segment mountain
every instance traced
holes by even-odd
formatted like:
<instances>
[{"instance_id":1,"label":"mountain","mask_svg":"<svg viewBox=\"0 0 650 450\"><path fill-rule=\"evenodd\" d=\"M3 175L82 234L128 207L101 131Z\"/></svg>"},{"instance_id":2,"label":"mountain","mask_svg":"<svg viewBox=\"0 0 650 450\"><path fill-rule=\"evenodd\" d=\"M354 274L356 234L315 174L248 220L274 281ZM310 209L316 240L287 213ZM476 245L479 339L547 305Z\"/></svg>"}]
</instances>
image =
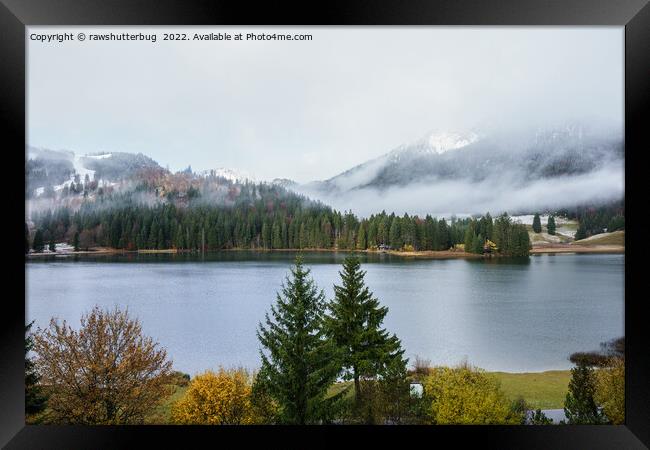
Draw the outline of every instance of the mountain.
<instances>
[{"instance_id":1,"label":"mountain","mask_svg":"<svg viewBox=\"0 0 650 450\"><path fill-rule=\"evenodd\" d=\"M351 210L364 216L383 210L412 214L443 216L508 212L526 214L539 211L621 200L624 196L624 150L622 132L603 126L568 123L559 126L514 131L462 130L435 131L326 180L300 184L290 179L276 178L268 184L323 202L341 211ZM233 169L221 168L196 173L190 168L172 174L146 155L116 152L81 155L68 151L55 151L29 147L26 162L27 198L34 201L29 206L36 208L49 208L62 204L77 208L86 197L92 200L110 192L134 190L151 193L157 198L189 199L201 192L210 194L201 197L219 202L232 201L246 181L256 181L250 174Z\"/></svg>"},{"instance_id":2,"label":"mountain","mask_svg":"<svg viewBox=\"0 0 650 450\"><path fill-rule=\"evenodd\" d=\"M342 193L359 189L372 188L379 190L416 184L433 184L445 181L465 180L471 182L480 182L493 178L509 177L523 184L537 180L583 174L598 170L613 162L622 161L624 155L622 137L614 132L610 133L576 124L568 124L562 127L539 129L525 132L488 134L474 131L464 132L434 132L412 143L401 146L377 158L361 164L327 180L308 183L305 188L316 192L329 193Z\"/></svg>"},{"instance_id":3,"label":"mountain","mask_svg":"<svg viewBox=\"0 0 650 450\"><path fill-rule=\"evenodd\" d=\"M78 155L71 151L61 150L54 150L32 147L28 147L25 172L27 189L26 196L38 197L49 191L50 194L70 188L72 184L86 183L88 181L94 181L100 186L112 185L139 177L150 171L161 171L165 170L154 160L140 153L136 154L119 152Z\"/></svg>"}]
</instances>

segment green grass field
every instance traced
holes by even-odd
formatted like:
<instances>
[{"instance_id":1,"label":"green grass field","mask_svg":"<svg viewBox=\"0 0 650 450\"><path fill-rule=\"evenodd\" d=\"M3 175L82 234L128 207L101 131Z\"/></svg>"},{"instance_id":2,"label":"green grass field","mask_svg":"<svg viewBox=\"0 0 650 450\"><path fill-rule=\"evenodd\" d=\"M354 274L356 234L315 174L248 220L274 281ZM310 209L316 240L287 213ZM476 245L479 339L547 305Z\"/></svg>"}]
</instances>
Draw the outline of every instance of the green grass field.
<instances>
[{"instance_id":1,"label":"green grass field","mask_svg":"<svg viewBox=\"0 0 650 450\"><path fill-rule=\"evenodd\" d=\"M520 373L490 372L501 382L501 388L510 399L515 400L521 395L529 405L535 408L548 409L555 409L563 407L571 375L569 370L562 371L550 371L535 373Z\"/></svg>"}]
</instances>

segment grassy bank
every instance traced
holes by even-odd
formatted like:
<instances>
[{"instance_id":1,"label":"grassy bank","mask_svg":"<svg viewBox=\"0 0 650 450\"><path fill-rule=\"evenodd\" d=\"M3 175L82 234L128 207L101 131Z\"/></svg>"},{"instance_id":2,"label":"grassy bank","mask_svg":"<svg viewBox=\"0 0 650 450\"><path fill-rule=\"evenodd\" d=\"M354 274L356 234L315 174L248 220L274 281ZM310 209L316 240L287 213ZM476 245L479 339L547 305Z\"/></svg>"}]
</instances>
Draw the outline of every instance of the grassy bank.
<instances>
[{"instance_id":1,"label":"grassy bank","mask_svg":"<svg viewBox=\"0 0 650 450\"><path fill-rule=\"evenodd\" d=\"M521 395L529 405L535 408L548 409L554 409L563 408L565 397L567 392L571 374L569 370L561 370L559 371L551 371L532 373L522 373L490 372L501 382L501 388L510 399L515 400Z\"/></svg>"},{"instance_id":2,"label":"grassy bank","mask_svg":"<svg viewBox=\"0 0 650 450\"><path fill-rule=\"evenodd\" d=\"M574 241L574 245L590 246L607 245L616 245L625 246L625 231L616 231L611 233L604 233L592 236L582 240Z\"/></svg>"}]
</instances>

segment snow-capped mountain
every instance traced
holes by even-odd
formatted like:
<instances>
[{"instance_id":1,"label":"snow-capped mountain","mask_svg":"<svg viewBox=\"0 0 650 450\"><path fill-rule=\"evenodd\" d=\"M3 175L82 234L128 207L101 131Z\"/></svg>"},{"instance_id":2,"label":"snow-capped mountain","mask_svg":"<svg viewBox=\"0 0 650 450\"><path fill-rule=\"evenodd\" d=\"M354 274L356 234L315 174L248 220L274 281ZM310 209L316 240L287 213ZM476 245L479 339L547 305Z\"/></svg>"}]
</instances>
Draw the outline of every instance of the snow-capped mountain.
<instances>
[{"instance_id":1,"label":"snow-capped mountain","mask_svg":"<svg viewBox=\"0 0 650 450\"><path fill-rule=\"evenodd\" d=\"M407 145L403 145L395 149L389 153L389 157L394 160L398 160L404 155L408 154L429 155L440 155L449 151L462 148L479 141L479 135L473 131L465 133L441 131L442 132L433 132L419 140Z\"/></svg>"},{"instance_id":2,"label":"snow-capped mountain","mask_svg":"<svg viewBox=\"0 0 650 450\"><path fill-rule=\"evenodd\" d=\"M472 131L466 132L435 132L411 143L400 146L377 158L354 167L328 180L309 183L304 188L317 192L338 193L370 187L381 190L396 186L406 186L412 184L430 184L447 180L467 180L476 182L495 177L511 177L525 182L540 179L585 173L596 170L613 161L622 161L623 155L622 135L577 124L568 124L561 127L541 128L530 131L488 133Z\"/></svg>"}]
</instances>

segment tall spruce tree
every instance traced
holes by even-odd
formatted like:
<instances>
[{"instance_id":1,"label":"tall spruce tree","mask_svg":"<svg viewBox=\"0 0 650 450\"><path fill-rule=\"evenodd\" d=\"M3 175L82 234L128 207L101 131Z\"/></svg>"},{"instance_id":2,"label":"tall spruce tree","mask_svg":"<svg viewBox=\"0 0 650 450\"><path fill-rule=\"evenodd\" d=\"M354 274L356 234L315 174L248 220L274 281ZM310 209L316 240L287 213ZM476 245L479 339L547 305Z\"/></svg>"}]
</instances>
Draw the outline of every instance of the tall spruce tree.
<instances>
[{"instance_id":1,"label":"tall spruce tree","mask_svg":"<svg viewBox=\"0 0 650 450\"><path fill-rule=\"evenodd\" d=\"M74 251L79 251L80 249L79 245L80 241L80 235L79 231L76 231L73 238L73 245Z\"/></svg>"},{"instance_id":2,"label":"tall spruce tree","mask_svg":"<svg viewBox=\"0 0 650 450\"><path fill-rule=\"evenodd\" d=\"M310 270L304 267L302 259L299 255L291 269L291 277L287 276L282 288L282 294L277 294L276 304L271 307L271 318L267 312L264 326L260 323L257 336L266 353L260 349L262 365L256 381L280 406L280 419L283 423L294 424L319 423L328 413L328 402L325 398L328 389L336 379L341 370L340 353L332 340L328 339L323 330L323 312L325 308L325 296L323 290L319 291L310 275Z\"/></svg>"},{"instance_id":3,"label":"tall spruce tree","mask_svg":"<svg viewBox=\"0 0 650 450\"><path fill-rule=\"evenodd\" d=\"M532 224L532 228L535 233L541 233L542 230L541 221L540 217L538 213L535 213Z\"/></svg>"},{"instance_id":4,"label":"tall spruce tree","mask_svg":"<svg viewBox=\"0 0 650 450\"><path fill-rule=\"evenodd\" d=\"M581 220L578 226L575 236L574 235L574 240L578 240L585 239L587 236L586 227L583 221Z\"/></svg>"},{"instance_id":5,"label":"tall spruce tree","mask_svg":"<svg viewBox=\"0 0 650 450\"><path fill-rule=\"evenodd\" d=\"M36 371L34 363L28 353L33 349L34 344L31 329L33 322L25 326L25 342L24 346L25 360L25 413L31 415L36 414L44 410L47 402L47 397L43 392L39 383L40 379Z\"/></svg>"},{"instance_id":6,"label":"tall spruce tree","mask_svg":"<svg viewBox=\"0 0 650 450\"><path fill-rule=\"evenodd\" d=\"M605 422L605 417L595 402L594 395L596 390L594 369L588 365L585 361L579 361L575 368L571 369L572 378L569 383L569 391L566 395L564 410L566 416L569 424L600 424Z\"/></svg>"},{"instance_id":7,"label":"tall spruce tree","mask_svg":"<svg viewBox=\"0 0 650 450\"><path fill-rule=\"evenodd\" d=\"M44 240L43 233L41 229L37 229L34 236L32 247L35 252L42 252L44 249Z\"/></svg>"},{"instance_id":8,"label":"tall spruce tree","mask_svg":"<svg viewBox=\"0 0 650 450\"><path fill-rule=\"evenodd\" d=\"M547 228L548 234L553 235L555 235L556 231L556 225L555 220L553 215L550 215L547 222Z\"/></svg>"},{"instance_id":9,"label":"tall spruce tree","mask_svg":"<svg viewBox=\"0 0 650 450\"><path fill-rule=\"evenodd\" d=\"M343 375L345 379L354 379L356 404L362 400L361 380L365 378L372 379L387 374L389 367L393 372L396 366L406 367L406 360L402 359L404 351L396 335L390 335L381 325L389 309L379 306L379 302L365 284L364 277L366 272L361 270L359 259L353 255L344 260L343 271L339 273L342 280L342 286L334 286L335 297L329 304L329 313L324 321L327 332L342 352Z\"/></svg>"},{"instance_id":10,"label":"tall spruce tree","mask_svg":"<svg viewBox=\"0 0 650 450\"><path fill-rule=\"evenodd\" d=\"M356 248L360 250L365 250L367 247L367 240L365 227L365 223L361 222L359 226L359 228L357 238Z\"/></svg>"}]
</instances>

